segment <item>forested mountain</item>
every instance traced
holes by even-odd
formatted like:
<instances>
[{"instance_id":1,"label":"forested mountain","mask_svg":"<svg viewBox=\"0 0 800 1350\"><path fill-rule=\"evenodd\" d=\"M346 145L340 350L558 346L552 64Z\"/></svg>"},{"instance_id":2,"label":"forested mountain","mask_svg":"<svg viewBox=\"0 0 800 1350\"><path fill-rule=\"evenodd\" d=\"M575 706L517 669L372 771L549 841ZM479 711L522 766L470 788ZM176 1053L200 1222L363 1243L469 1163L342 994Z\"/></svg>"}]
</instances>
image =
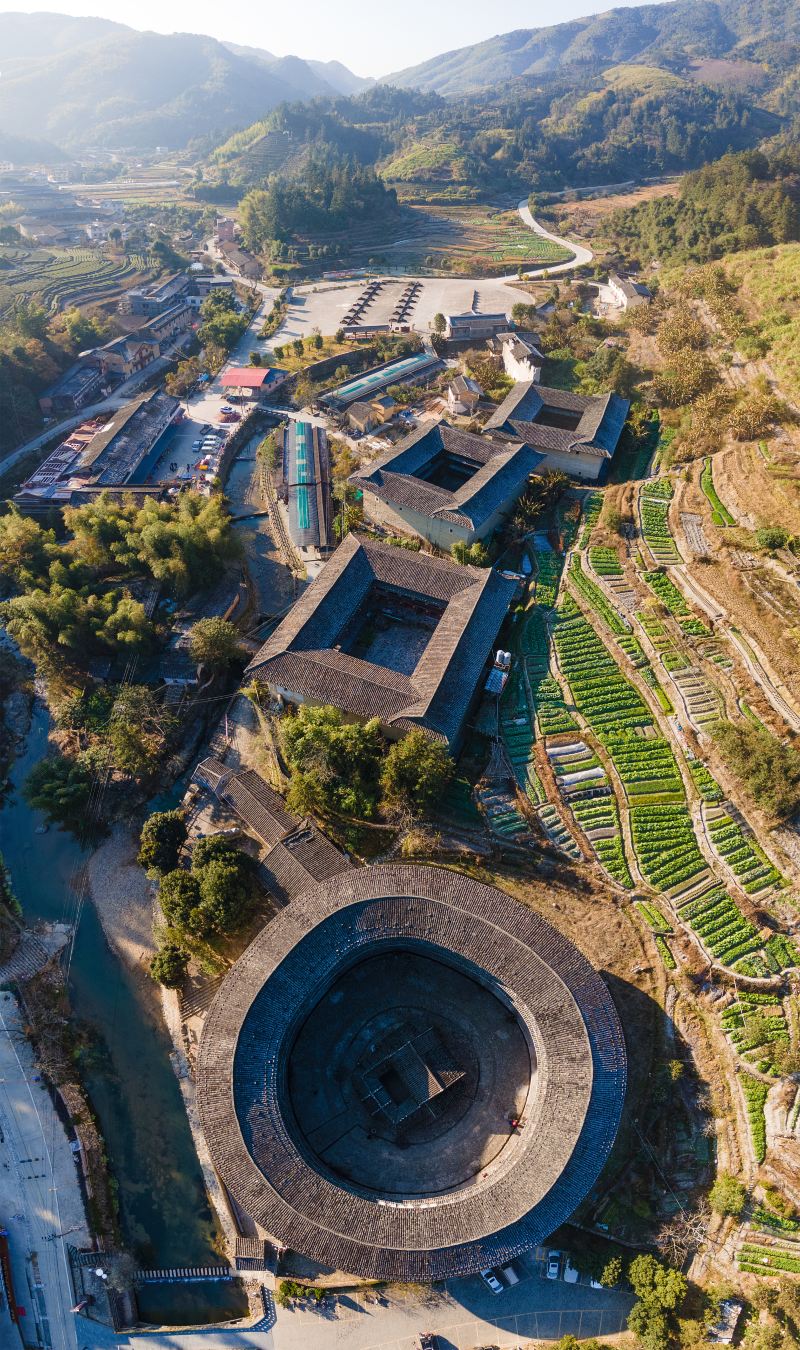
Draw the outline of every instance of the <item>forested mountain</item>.
<instances>
[{"instance_id":1,"label":"forested mountain","mask_svg":"<svg viewBox=\"0 0 800 1350\"><path fill-rule=\"evenodd\" d=\"M357 78L343 68L315 68L298 58L277 58L255 49L232 49L210 37L187 34L142 33L120 24L94 19L72 19L56 14L0 14L0 51L3 63L0 84L0 125L7 136L33 136L72 149L91 146L147 148L160 144L178 148L205 137L220 139L237 127L246 126L284 101L337 93Z\"/></svg>"},{"instance_id":2,"label":"forested mountain","mask_svg":"<svg viewBox=\"0 0 800 1350\"><path fill-rule=\"evenodd\" d=\"M777 148L771 155L756 151L724 156L720 160L684 177L677 197L663 197L612 213L605 226L608 236L628 260L635 260L645 267L653 257L672 263L707 262L744 250L788 243L800 237L800 147Z\"/></svg>"},{"instance_id":3,"label":"forested mountain","mask_svg":"<svg viewBox=\"0 0 800 1350\"><path fill-rule=\"evenodd\" d=\"M695 72L699 77L733 81L763 78L757 63L766 63L776 79L800 60L800 6L793 0L673 0L668 3L621 9L540 29L522 29L453 51L385 77L387 83L455 96L495 87L522 76L534 78L573 67L595 70L624 61L667 66L683 73ZM732 62L731 68L703 72L704 62Z\"/></svg>"},{"instance_id":4,"label":"forested mountain","mask_svg":"<svg viewBox=\"0 0 800 1350\"><path fill-rule=\"evenodd\" d=\"M780 118L763 110L746 94L700 85L654 68L620 66L596 78L576 71L570 76L549 76L538 82L519 80L499 92L458 100L380 85L355 98L329 100L278 108L267 118L231 138L214 154L210 171L229 183L247 187L277 172L289 177L303 176L310 154L344 156L374 167L389 185L397 185L403 196L467 201L487 192L561 188L565 185L601 183L695 168L730 151L746 149L780 130Z\"/></svg>"}]
</instances>

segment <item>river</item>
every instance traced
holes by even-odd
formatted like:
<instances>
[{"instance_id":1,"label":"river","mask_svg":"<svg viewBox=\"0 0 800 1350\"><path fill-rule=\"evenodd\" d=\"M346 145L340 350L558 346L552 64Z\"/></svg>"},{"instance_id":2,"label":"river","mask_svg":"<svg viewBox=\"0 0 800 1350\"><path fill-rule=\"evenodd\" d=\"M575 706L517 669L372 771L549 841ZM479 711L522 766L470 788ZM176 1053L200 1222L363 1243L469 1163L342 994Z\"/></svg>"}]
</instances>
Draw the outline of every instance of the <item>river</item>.
<instances>
[{"instance_id":1,"label":"river","mask_svg":"<svg viewBox=\"0 0 800 1350\"><path fill-rule=\"evenodd\" d=\"M68 976L72 1010L93 1032L94 1048L83 1067L83 1079L100 1124L112 1173L118 1188L123 1237L142 1265L183 1266L220 1262L214 1245L219 1229L208 1201L180 1091L170 1063L171 1045L148 977L130 972L110 949L90 899L83 903ZM76 882L85 853L70 833L53 828L40 835L41 816L26 805L20 789L31 766L47 752L48 710L37 700L30 730L11 776L11 789L0 811L1 848L26 919L74 922L77 901ZM180 1314L176 1303L174 1318L164 1306L164 1290L159 1291L156 1317L171 1321L201 1320L241 1315L246 1301L237 1285L188 1286L196 1291L190 1320L186 1315L186 1290L181 1291ZM148 1290L141 1290L141 1316L148 1318Z\"/></svg>"}]
</instances>

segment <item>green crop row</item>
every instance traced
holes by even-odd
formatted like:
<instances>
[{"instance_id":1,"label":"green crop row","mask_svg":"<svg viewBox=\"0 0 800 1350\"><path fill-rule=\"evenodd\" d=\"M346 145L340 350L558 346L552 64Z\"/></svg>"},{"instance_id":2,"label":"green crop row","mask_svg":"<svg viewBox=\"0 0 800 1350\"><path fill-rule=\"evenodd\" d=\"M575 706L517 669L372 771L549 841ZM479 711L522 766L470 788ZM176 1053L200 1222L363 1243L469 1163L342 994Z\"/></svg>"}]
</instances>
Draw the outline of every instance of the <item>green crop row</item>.
<instances>
[{"instance_id":1,"label":"green crop row","mask_svg":"<svg viewBox=\"0 0 800 1350\"><path fill-rule=\"evenodd\" d=\"M712 507L712 522L719 527L733 526L736 522L734 518L722 502L717 493L713 481L713 473L712 462L709 457L705 462L702 471L700 481L701 489Z\"/></svg>"},{"instance_id":2,"label":"green crop row","mask_svg":"<svg viewBox=\"0 0 800 1350\"><path fill-rule=\"evenodd\" d=\"M560 685L551 675L545 674L537 678L533 675L529 676L539 730L540 734L544 737L577 730L577 724L565 705Z\"/></svg>"},{"instance_id":3,"label":"green crop row","mask_svg":"<svg viewBox=\"0 0 800 1350\"><path fill-rule=\"evenodd\" d=\"M646 481L643 485L642 490L642 496L650 497L670 501L673 495L673 486L671 482L668 478L657 478Z\"/></svg>"},{"instance_id":4,"label":"green crop row","mask_svg":"<svg viewBox=\"0 0 800 1350\"><path fill-rule=\"evenodd\" d=\"M753 924L741 912L732 897L721 887L716 887L681 909L681 918L690 925L712 956L723 964L733 965L743 957L759 950L760 943L759 936Z\"/></svg>"},{"instance_id":5,"label":"green crop row","mask_svg":"<svg viewBox=\"0 0 800 1350\"><path fill-rule=\"evenodd\" d=\"M579 556L575 555L572 559L569 574L570 581L583 596L588 603L603 620L613 633L627 635L629 630L617 612L610 603L598 585L584 573Z\"/></svg>"},{"instance_id":6,"label":"green crop row","mask_svg":"<svg viewBox=\"0 0 800 1350\"><path fill-rule=\"evenodd\" d=\"M669 500L659 500L655 495L647 495L643 493L640 499L640 514L642 533L652 552L659 562L668 563L681 561L681 556L678 550L669 525Z\"/></svg>"},{"instance_id":7,"label":"green crop row","mask_svg":"<svg viewBox=\"0 0 800 1350\"><path fill-rule=\"evenodd\" d=\"M723 800L724 793L706 766L698 759L689 760L689 767L693 779L703 800L710 803L717 803Z\"/></svg>"},{"instance_id":8,"label":"green crop row","mask_svg":"<svg viewBox=\"0 0 800 1350\"><path fill-rule=\"evenodd\" d=\"M608 576L619 577L623 575L623 569L616 549L604 546L597 546L589 549L589 558L592 569L600 576Z\"/></svg>"},{"instance_id":9,"label":"green crop row","mask_svg":"<svg viewBox=\"0 0 800 1350\"><path fill-rule=\"evenodd\" d=\"M547 607L552 607L555 603L564 562L564 556L551 550L540 550L535 553L536 569L535 595L537 604Z\"/></svg>"},{"instance_id":10,"label":"green crop row","mask_svg":"<svg viewBox=\"0 0 800 1350\"><path fill-rule=\"evenodd\" d=\"M583 526L580 543L581 548L587 547L593 530L597 523L601 513L603 501L603 495L598 492L590 492L584 502L583 513Z\"/></svg>"},{"instance_id":11,"label":"green crop row","mask_svg":"<svg viewBox=\"0 0 800 1350\"><path fill-rule=\"evenodd\" d=\"M690 611L684 597L669 577L661 571L649 571L644 574L644 579L647 584L654 592L670 613L676 616L688 615Z\"/></svg>"},{"instance_id":12,"label":"green crop row","mask_svg":"<svg viewBox=\"0 0 800 1350\"><path fill-rule=\"evenodd\" d=\"M683 785L680 773L669 743L661 737L646 737L614 730L605 732L601 739L613 761L631 803L635 804L635 798L656 793L673 794L683 800Z\"/></svg>"},{"instance_id":13,"label":"green crop row","mask_svg":"<svg viewBox=\"0 0 800 1350\"><path fill-rule=\"evenodd\" d=\"M643 916L652 929L657 932L669 932L670 926L664 915L651 903L643 901L636 901L636 907Z\"/></svg>"},{"instance_id":14,"label":"green crop row","mask_svg":"<svg viewBox=\"0 0 800 1350\"><path fill-rule=\"evenodd\" d=\"M777 869L763 857L754 841L747 837L739 825L726 813L707 822L708 833L715 850L733 871L747 894L756 894L768 886L777 884L783 880Z\"/></svg>"},{"instance_id":15,"label":"green crop row","mask_svg":"<svg viewBox=\"0 0 800 1350\"><path fill-rule=\"evenodd\" d=\"M744 1096L756 1161L762 1163L766 1155L766 1136L765 1105L769 1089L768 1085L748 1074L742 1073L739 1078ZM797 1268L800 1269L800 1261Z\"/></svg>"},{"instance_id":16,"label":"green crop row","mask_svg":"<svg viewBox=\"0 0 800 1350\"><path fill-rule=\"evenodd\" d=\"M800 965L800 954L795 944L791 942L789 938L782 934L775 934L766 941L765 952L768 964L773 970L773 974L781 970Z\"/></svg>"},{"instance_id":17,"label":"green crop row","mask_svg":"<svg viewBox=\"0 0 800 1350\"><path fill-rule=\"evenodd\" d=\"M640 867L648 882L657 890L669 891L705 871L707 865L699 849L689 813L685 806L668 804L632 806L630 814L632 837Z\"/></svg>"},{"instance_id":18,"label":"green crop row","mask_svg":"<svg viewBox=\"0 0 800 1350\"><path fill-rule=\"evenodd\" d=\"M660 956L664 965L667 970L676 970L677 962L665 938L659 934L654 934L654 941Z\"/></svg>"},{"instance_id":19,"label":"green crop row","mask_svg":"<svg viewBox=\"0 0 800 1350\"><path fill-rule=\"evenodd\" d=\"M776 1276L784 1272L793 1273L800 1273L800 1259L791 1255L790 1252L748 1244L740 1249L737 1257L739 1269L747 1273Z\"/></svg>"},{"instance_id":20,"label":"green crop row","mask_svg":"<svg viewBox=\"0 0 800 1350\"><path fill-rule=\"evenodd\" d=\"M770 1210L765 1205L755 1205L752 1216L753 1220L761 1226L779 1231L790 1232L794 1233L800 1231L800 1220L779 1215Z\"/></svg>"},{"instance_id":21,"label":"green crop row","mask_svg":"<svg viewBox=\"0 0 800 1350\"><path fill-rule=\"evenodd\" d=\"M699 637L712 637L711 630L700 620L695 617L685 618L680 620L680 626L682 631L687 635Z\"/></svg>"},{"instance_id":22,"label":"green crop row","mask_svg":"<svg viewBox=\"0 0 800 1350\"><path fill-rule=\"evenodd\" d=\"M624 634L617 637L617 642L619 646L631 662L637 668L649 667L647 658L640 644L636 638L630 634Z\"/></svg>"},{"instance_id":23,"label":"green crop row","mask_svg":"<svg viewBox=\"0 0 800 1350\"><path fill-rule=\"evenodd\" d=\"M564 603L554 635L561 668L569 684L575 705L592 728L598 732L609 726L616 728L650 725L652 718L640 696L624 677L613 659L591 626L573 603Z\"/></svg>"}]
</instances>

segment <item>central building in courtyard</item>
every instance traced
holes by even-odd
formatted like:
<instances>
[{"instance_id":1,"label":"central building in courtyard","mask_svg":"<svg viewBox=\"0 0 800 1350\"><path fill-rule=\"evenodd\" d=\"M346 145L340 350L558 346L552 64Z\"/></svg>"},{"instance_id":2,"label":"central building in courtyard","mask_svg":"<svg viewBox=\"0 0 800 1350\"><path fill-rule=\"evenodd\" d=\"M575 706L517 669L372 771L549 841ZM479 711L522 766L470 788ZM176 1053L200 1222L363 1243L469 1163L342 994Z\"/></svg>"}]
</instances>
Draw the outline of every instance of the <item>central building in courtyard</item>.
<instances>
[{"instance_id":1,"label":"central building in courtyard","mask_svg":"<svg viewBox=\"0 0 800 1350\"><path fill-rule=\"evenodd\" d=\"M334 1269L369 1278L415 1281L445 1278L499 1263L542 1241L567 1219L590 1190L613 1146L625 1094L626 1060L621 1028L607 988L582 955L543 919L502 893L446 868L383 866L353 870L307 891L265 928L225 979L209 1012L199 1052L199 1103L203 1128L217 1171L239 1208L250 1216L264 1236Z\"/></svg>"}]
</instances>

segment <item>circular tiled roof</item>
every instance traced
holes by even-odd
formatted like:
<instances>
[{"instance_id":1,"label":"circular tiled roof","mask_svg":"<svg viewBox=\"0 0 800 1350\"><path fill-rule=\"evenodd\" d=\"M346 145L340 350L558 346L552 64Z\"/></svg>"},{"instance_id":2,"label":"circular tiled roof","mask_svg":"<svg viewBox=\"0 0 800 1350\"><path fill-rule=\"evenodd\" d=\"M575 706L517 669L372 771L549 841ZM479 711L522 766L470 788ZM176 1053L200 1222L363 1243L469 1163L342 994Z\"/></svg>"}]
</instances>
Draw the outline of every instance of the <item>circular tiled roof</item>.
<instances>
[{"instance_id":1,"label":"circular tiled roof","mask_svg":"<svg viewBox=\"0 0 800 1350\"><path fill-rule=\"evenodd\" d=\"M443 1278L499 1263L542 1241L567 1219L591 1188L611 1149L619 1123L626 1082L625 1048L619 1021L606 986L579 951L540 917L503 893L456 872L438 868L390 865L354 870L315 887L293 903L261 932L224 980L207 1016L199 1055L198 1098L204 1132L217 1170L238 1204L275 1240L331 1267L370 1278L421 1280ZM342 972L362 958L394 948L419 951L466 973L512 1009L531 1045L536 1077L525 1111L525 1127L471 1183L441 1194L387 1199L335 1176L305 1147L293 1120L286 1079L288 1058L299 1024Z\"/></svg>"}]
</instances>

